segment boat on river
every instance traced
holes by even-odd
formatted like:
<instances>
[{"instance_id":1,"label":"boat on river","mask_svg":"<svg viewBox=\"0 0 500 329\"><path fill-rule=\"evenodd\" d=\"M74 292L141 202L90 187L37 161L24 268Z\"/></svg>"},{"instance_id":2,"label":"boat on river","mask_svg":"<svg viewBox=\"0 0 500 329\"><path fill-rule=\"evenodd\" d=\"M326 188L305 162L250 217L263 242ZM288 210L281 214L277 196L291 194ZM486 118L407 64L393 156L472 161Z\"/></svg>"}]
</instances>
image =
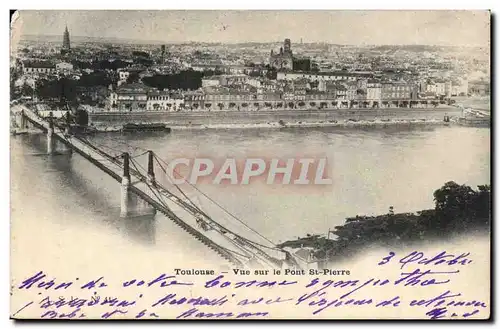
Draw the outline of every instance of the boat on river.
<instances>
[{"instance_id":1,"label":"boat on river","mask_svg":"<svg viewBox=\"0 0 500 329\"><path fill-rule=\"evenodd\" d=\"M122 126L122 132L163 132L170 133L171 129L164 124L158 123L152 123L140 124L128 123Z\"/></svg>"},{"instance_id":2,"label":"boat on river","mask_svg":"<svg viewBox=\"0 0 500 329\"><path fill-rule=\"evenodd\" d=\"M485 111L468 108L463 108L462 117L458 117L458 124L463 126L476 127L491 127L491 117L490 113Z\"/></svg>"}]
</instances>

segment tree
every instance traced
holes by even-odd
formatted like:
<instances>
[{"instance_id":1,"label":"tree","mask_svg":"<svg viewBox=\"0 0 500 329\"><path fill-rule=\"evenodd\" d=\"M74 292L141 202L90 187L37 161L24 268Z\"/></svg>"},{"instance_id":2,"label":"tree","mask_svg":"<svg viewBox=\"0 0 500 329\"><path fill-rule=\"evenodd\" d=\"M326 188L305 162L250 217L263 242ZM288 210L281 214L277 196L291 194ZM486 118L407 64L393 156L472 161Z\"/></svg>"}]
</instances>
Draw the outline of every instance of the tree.
<instances>
[{"instance_id":1,"label":"tree","mask_svg":"<svg viewBox=\"0 0 500 329\"><path fill-rule=\"evenodd\" d=\"M127 78L127 80L126 82L130 84L133 83L137 83L139 81L139 77L140 78L138 73L136 72L131 72Z\"/></svg>"},{"instance_id":2,"label":"tree","mask_svg":"<svg viewBox=\"0 0 500 329\"><path fill-rule=\"evenodd\" d=\"M87 126L89 122L89 117L87 111L79 109L78 111L77 109L75 116L75 120L76 124L84 126Z\"/></svg>"},{"instance_id":3,"label":"tree","mask_svg":"<svg viewBox=\"0 0 500 329\"><path fill-rule=\"evenodd\" d=\"M30 86L26 84L23 84L21 88L21 95L26 96L31 96L33 95L34 89Z\"/></svg>"},{"instance_id":4,"label":"tree","mask_svg":"<svg viewBox=\"0 0 500 329\"><path fill-rule=\"evenodd\" d=\"M135 57L150 58L149 53L142 51L133 51L132 54Z\"/></svg>"},{"instance_id":5,"label":"tree","mask_svg":"<svg viewBox=\"0 0 500 329\"><path fill-rule=\"evenodd\" d=\"M201 86L201 82L203 77L208 76L215 73L214 71L206 72L200 72L189 70L174 74L166 75L156 75L149 77L143 77L142 82L146 85L161 90L168 89L175 90L179 89L184 90L198 90Z\"/></svg>"},{"instance_id":6,"label":"tree","mask_svg":"<svg viewBox=\"0 0 500 329\"><path fill-rule=\"evenodd\" d=\"M271 80L276 80L277 78L277 70L275 68L271 68L267 71L266 75L266 79L267 78Z\"/></svg>"},{"instance_id":7,"label":"tree","mask_svg":"<svg viewBox=\"0 0 500 329\"><path fill-rule=\"evenodd\" d=\"M459 185L452 181L448 182L442 187L434 192L435 209L437 214L436 222L433 225L435 229L444 229L453 221L462 221L466 217L473 215L471 212L475 196L475 192L471 187L464 185Z\"/></svg>"},{"instance_id":8,"label":"tree","mask_svg":"<svg viewBox=\"0 0 500 329\"><path fill-rule=\"evenodd\" d=\"M46 99L58 100L62 103L72 103L76 101L77 94L76 90L76 86L77 86L75 81L67 78L63 78L58 80L41 80L39 86L36 90L36 92L39 98Z\"/></svg>"},{"instance_id":9,"label":"tree","mask_svg":"<svg viewBox=\"0 0 500 329\"><path fill-rule=\"evenodd\" d=\"M112 79L104 72L93 72L95 73L86 74L82 74L82 75L78 81L76 82L77 86L82 87L108 86L112 83Z\"/></svg>"}]
</instances>

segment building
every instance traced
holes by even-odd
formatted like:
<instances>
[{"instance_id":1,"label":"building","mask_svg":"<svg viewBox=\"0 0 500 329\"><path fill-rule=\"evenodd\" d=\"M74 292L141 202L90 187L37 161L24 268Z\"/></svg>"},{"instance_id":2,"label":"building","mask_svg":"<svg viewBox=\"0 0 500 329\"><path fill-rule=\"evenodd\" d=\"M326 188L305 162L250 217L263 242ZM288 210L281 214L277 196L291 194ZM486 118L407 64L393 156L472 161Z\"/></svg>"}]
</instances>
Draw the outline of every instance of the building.
<instances>
[{"instance_id":1,"label":"building","mask_svg":"<svg viewBox=\"0 0 500 329\"><path fill-rule=\"evenodd\" d=\"M275 54L272 49L269 60L269 65L274 68L280 70L293 70L293 54L291 48L291 43L290 39L285 39L283 47L280 47L279 53Z\"/></svg>"},{"instance_id":2,"label":"building","mask_svg":"<svg viewBox=\"0 0 500 329\"><path fill-rule=\"evenodd\" d=\"M246 75L242 74L236 74L234 75L220 75L212 76L205 78L202 79L202 87L228 86L233 85L241 85L246 84L250 77Z\"/></svg>"},{"instance_id":3,"label":"building","mask_svg":"<svg viewBox=\"0 0 500 329\"><path fill-rule=\"evenodd\" d=\"M181 93L166 91L150 91L147 95L147 104L146 109L149 111L176 111L184 107L184 97Z\"/></svg>"},{"instance_id":4,"label":"building","mask_svg":"<svg viewBox=\"0 0 500 329\"><path fill-rule=\"evenodd\" d=\"M356 82L359 79L368 79L372 77L372 73L358 72L351 72L338 71L334 72L277 72L277 80L291 81L304 78L310 81L352 81Z\"/></svg>"},{"instance_id":5,"label":"building","mask_svg":"<svg viewBox=\"0 0 500 329\"><path fill-rule=\"evenodd\" d=\"M59 71L65 72L69 72L73 71L74 67L73 64L66 62L61 62L57 64L56 65L56 70Z\"/></svg>"},{"instance_id":6,"label":"building","mask_svg":"<svg viewBox=\"0 0 500 329\"><path fill-rule=\"evenodd\" d=\"M298 79L293 81L291 85L292 86L294 93L295 91L306 90L311 89L311 86L308 80L304 78L302 79Z\"/></svg>"},{"instance_id":7,"label":"building","mask_svg":"<svg viewBox=\"0 0 500 329\"><path fill-rule=\"evenodd\" d=\"M119 73L119 81L124 82L126 82L129 76L130 76L130 72L128 71L123 70L119 70L118 75Z\"/></svg>"},{"instance_id":8,"label":"building","mask_svg":"<svg viewBox=\"0 0 500 329\"><path fill-rule=\"evenodd\" d=\"M120 111L145 111L147 107L148 97L149 92L153 91L153 89L142 84L136 83L131 84L124 84L118 87L115 91L111 93L110 98L111 108Z\"/></svg>"},{"instance_id":9,"label":"building","mask_svg":"<svg viewBox=\"0 0 500 329\"><path fill-rule=\"evenodd\" d=\"M211 76L202 79L202 88L211 87L220 86L221 82L219 77L215 76Z\"/></svg>"},{"instance_id":10,"label":"building","mask_svg":"<svg viewBox=\"0 0 500 329\"><path fill-rule=\"evenodd\" d=\"M165 45L161 45L161 52L160 63L164 63L165 62L164 57L165 59L165 52L166 48Z\"/></svg>"},{"instance_id":11,"label":"building","mask_svg":"<svg viewBox=\"0 0 500 329\"><path fill-rule=\"evenodd\" d=\"M469 88L468 93L472 95L485 96L490 95L490 83L486 81L482 80L478 81L474 81L469 83L468 88Z\"/></svg>"},{"instance_id":12,"label":"building","mask_svg":"<svg viewBox=\"0 0 500 329\"><path fill-rule=\"evenodd\" d=\"M333 81L320 80L318 83L318 90L324 92L332 90L335 90L337 86L337 82Z\"/></svg>"},{"instance_id":13,"label":"building","mask_svg":"<svg viewBox=\"0 0 500 329\"><path fill-rule=\"evenodd\" d=\"M380 103L382 99L382 84L376 81L372 81L368 80L366 86L366 100L371 102L376 106L380 106Z\"/></svg>"},{"instance_id":14,"label":"building","mask_svg":"<svg viewBox=\"0 0 500 329\"><path fill-rule=\"evenodd\" d=\"M293 71L302 71L307 72L311 71L311 60L307 58L293 58Z\"/></svg>"},{"instance_id":15,"label":"building","mask_svg":"<svg viewBox=\"0 0 500 329\"><path fill-rule=\"evenodd\" d=\"M66 27L63 36L63 40L62 51L65 52L69 52L71 48L70 43L70 37L69 32L67 26Z\"/></svg>"},{"instance_id":16,"label":"building","mask_svg":"<svg viewBox=\"0 0 500 329\"><path fill-rule=\"evenodd\" d=\"M403 82L393 82L389 83L382 83L382 98L386 100L386 99L393 100L408 100L412 98L412 90L411 85Z\"/></svg>"},{"instance_id":17,"label":"building","mask_svg":"<svg viewBox=\"0 0 500 329\"><path fill-rule=\"evenodd\" d=\"M436 89L435 91L437 96L446 96L447 86L447 82L442 80L439 80L435 82Z\"/></svg>"},{"instance_id":18,"label":"building","mask_svg":"<svg viewBox=\"0 0 500 329\"><path fill-rule=\"evenodd\" d=\"M354 101L358 99L358 86L357 81L350 81L345 83L346 89L346 99L352 101Z\"/></svg>"},{"instance_id":19,"label":"building","mask_svg":"<svg viewBox=\"0 0 500 329\"><path fill-rule=\"evenodd\" d=\"M203 92L199 90L195 90L197 91L189 91L184 93L184 101L185 107L191 110L196 110L205 108L204 107L204 98L205 96Z\"/></svg>"},{"instance_id":20,"label":"building","mask_svg":"<svg viewBox=\"0 0 500 329\"><path fill-rule=\"evenodd\" d=\"M45 61L37 61L33 62L27 61L29 62L23 62L22 66L22 70L24 74L54 74L56 71L56 67L53 63Z\"/></svg>"}]
</instances>

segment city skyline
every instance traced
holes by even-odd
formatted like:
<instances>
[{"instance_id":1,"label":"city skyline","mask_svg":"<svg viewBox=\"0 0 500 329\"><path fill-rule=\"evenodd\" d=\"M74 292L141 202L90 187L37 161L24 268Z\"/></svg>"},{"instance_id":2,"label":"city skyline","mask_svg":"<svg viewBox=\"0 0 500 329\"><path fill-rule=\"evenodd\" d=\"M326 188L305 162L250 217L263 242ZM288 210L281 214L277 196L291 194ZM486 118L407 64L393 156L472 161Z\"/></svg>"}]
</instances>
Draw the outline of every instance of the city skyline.
<instances>
[{"instance_id":1,"label":"city skyline","mask_svg":"<svg viewBox=\"0 0 500 329\"><path fill-rule=\"evenodd\" d=\"M421 45L489 47L490 27L488 11L303 11L194 11L163 10L153 11L138 10L118 11L114 10L74 11L20 11L18 20L20 35L52 36L61 35L67 25L72 37L127 39L168 43L204 42L211 43L277 42L289 37L293 43L299 43L301 39L306 43L324 42L334 44L357 45Z\"/></svg>"}]
</instances>

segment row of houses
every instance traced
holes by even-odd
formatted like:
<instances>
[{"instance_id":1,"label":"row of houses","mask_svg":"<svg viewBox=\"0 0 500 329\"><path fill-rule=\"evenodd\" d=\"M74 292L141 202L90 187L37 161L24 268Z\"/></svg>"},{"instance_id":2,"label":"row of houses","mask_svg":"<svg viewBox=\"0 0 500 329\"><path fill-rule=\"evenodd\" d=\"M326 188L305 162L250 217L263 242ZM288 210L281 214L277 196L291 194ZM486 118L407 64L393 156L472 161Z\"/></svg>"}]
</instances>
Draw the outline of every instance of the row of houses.
<instances>
[{"instance_id":1,"label":"row of houses","mask_svg":"<svg viewBox=\"0 0 500 329\"><path fill-rule=\"evenodd\" d=\"M339 85L338 88L324 91L312 90L273 91L267 90L255 92L255 88L236 88L216 86L212 86L193 91L160 91L138 83L122 85L112 92L109 101L109 106L112 110L121 111L178 111L183 109L200 110L221 110L225 109L244 110L259 110L263 108L298 108L306 106L315 108L348 107L356 106L361 107L409 107L427 104L418 100L416 87L406 84L390 84L368 83L366 91L353 84L347 86Z\"/></svg>"},{"instance_id":2,"label":"row of houses","mask_svg":"<svg viewBox=\"0 0 500 329\"><path fill-rule=\"evenodd\" d=\"M437 79L438 80L427 79L420 81L410 81L406 82L402 79L395 81L388 81L374 80L374 74L369 72L352 72L339 71L335 72L278 72L277 77L277 81L284 81L296 86L301 84L318 83L318 90L323 91L339 88L339 82L349 86L350 84L357 85L357 88L366 90L369 99L404 98L416 98L412 95L424 96L418 98L438 98L442 97L449 98L453 96L463 96L468 94L469 90L467 79L457 79L456 81Z\"/></svg>"},{"instance_id":3,"label":"row of houses","mask_svg":"<svg viewBox=\"0 0 500 329\"><path fill-rule=\"evenodd\" d=\"M45 74L49 75L63 72L72 72L74 69L73 64L65 62L56 63L45 61L26 61L22 63L22 70L23 74L27 75L36 74Z\"/></svg>"}]
</instances>

